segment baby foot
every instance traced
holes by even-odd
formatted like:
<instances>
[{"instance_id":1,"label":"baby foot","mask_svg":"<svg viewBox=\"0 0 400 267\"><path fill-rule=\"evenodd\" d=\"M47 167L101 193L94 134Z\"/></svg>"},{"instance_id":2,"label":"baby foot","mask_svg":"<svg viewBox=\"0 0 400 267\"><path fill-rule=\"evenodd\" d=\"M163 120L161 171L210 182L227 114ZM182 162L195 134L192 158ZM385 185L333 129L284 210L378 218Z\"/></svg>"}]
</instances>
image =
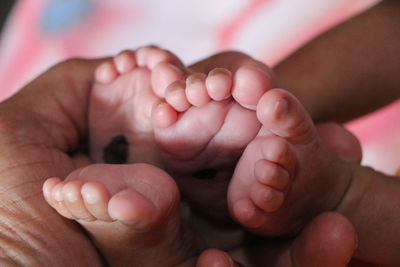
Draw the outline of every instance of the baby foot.
<instances>
[{"instance_id":1,"label":"baby foot","mask_svg":"<svg viewBox=\"0 0 400 267\"><path fill-rule=\"evenodd\" d=\"M90 101L89 127L90 133L90 151L95 161L110 163L144 162L154 164L169 171L176 180L183 195L193 205L219 216L223 214L227 218L226 190L236 162L247 145L257 134L261 125L257 119L254 111L257 103L262 94L272 86L266 73L250 64L239 67L233 73L223 68L215 68L207 74L197 73L189 73L175 56L168 52L154 47L146 47L133 52L123 52L114 59L100 66L96 73L96 84L93 89Z\"/></svg>"},{"instance_id":2,"label":"baby foot","mask_svg":"<svg viewBox=\"0 0 400 267\"><path fill-rule=\"evenodd\" d=\"M95 83L91 93L89 107L89 117L90 155L95 162L117 163L138 162L159 163L153 139L153 126L150 119L153 106L160 98L168 84L183 78L182 64L176 56L169 52L153 46L147 46L134 51L123 51L115 57L99 66L95 74Z\"/></svg>"},{"instance_id":3,"label":"baby foot","mask_svg":"<svg viewBox=\"0 0 400 267\"><path fill-rule=\"evenodd\" d=\"M254 111L260 96L272 86L267 75L257 68L247 66L243 66L233 73L223 68L215 68L207 74L195 73L188 75L185 81L177 81L169 85L165 91L165 101L154 107L152 115L154 130L155 142L160 150L165 168L173 175L183 195L193 207L197 208L213 218L229 218L226 200L227 187L235 165L247 144L257 135L261 126Z\"/></svg>"},{"instance_id":4,"label":"baby foot","mask_svg":"<svg viewBox=\"0 0 400 267\"><path fill-rule=\"evenodd\" d=\"M158 106L153 114L154 125L160 128L164 128L169 126L176 122L177 118L177 112L184 112L192 106L198 107L202 107L212 101L222 101L233 97L236 101L240 105L251 110L255 110L258 101L265 91L272 87L270 75L261 69L249 64L238 67L233 74L227 68L213 68L207 75L203 73L193 73L186 78L186 81L177 81L169 85L164 93L165 100L169 105L166 106L174 113L169 119L165 119L165 114L172 114L169 112L164 112L165 105Z\"/></svg>"},{"instance_id":5,"label":"baby foot","mask_svg":"<svg viewBox=\"0 0 400 267\"><path fill-rule=\"evenodd\" d=\"M229 207L234 218L241 224L258 232L270 235L279 235L290 234L300 229L308 221L323 211L332 210L339 204L351 181L351 170L349 164L345 164L331 153L323 144L311 119L296 98L286 91L279 89L273 89L264 94L257 106L257 117L263 125L259 135L248 145L235 170L228 192Z\"/></svg>"},{"instance_id":6,"label":"baby foot","mask_svg":"<svg viewBox=\"0 0 400 267\"><path fill-rule=\"evenodd\" d=\"M186 240L188 235L183 235L179 212L179 194L175 183L167 173L155 167L145 164L119 165L110 165L99 164L86 166L71 173L64 181L58 178L48 178L43 186L43 192L46 200L58 213L67 218L76 220L86 229L95 243L111 266L173 266L194 255L194 251L186 244L194 244L193 240Z\"/></svg>"}]
</instances>

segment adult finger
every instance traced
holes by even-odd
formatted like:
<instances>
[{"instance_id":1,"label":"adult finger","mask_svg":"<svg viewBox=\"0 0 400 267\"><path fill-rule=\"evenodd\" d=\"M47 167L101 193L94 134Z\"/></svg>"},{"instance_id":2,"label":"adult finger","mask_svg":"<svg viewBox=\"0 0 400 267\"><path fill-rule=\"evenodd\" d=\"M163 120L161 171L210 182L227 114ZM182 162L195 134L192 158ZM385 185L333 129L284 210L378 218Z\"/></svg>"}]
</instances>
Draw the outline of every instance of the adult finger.
<instances>
[{"instance_id":1,"label":"adult finger","mask_svg":"<svg viewBox=\"0 0 400 267\"><path fill-rule=\"evenodd\" d=\"M88 100L93 80L95 69L102 60L94 60L72 59L54 66L24 87L16 94L0 104L0 117L1 123L7 131L19 140L31 140L31 142L39 143L66 151L71 150L78 145L80 138L86 134Z\"/></svg>"},{"instance_id":2,"label":"adult finger","mask_svg":"<svg viewBox=\"0 0 400 267\"><path fill-rule=\"evenodd\" d=\"M294 241L288 250L287 257L287 261L291 263L291 266L316 266L335 267L346 266L350 261L357 247L357 241L356 232L352 224L343 216L334 212L326 212L316 217L302 232Z\"/></svg>"},{"instance_id":3,"label":"adult finger","mask_svg":"<svg viewBox=\"0 0 400 267\"><path fill-rule=\"evenodd\" d=\"M238 249L229 253L231 257L245 266L280 267L298 266L317 267L321 266L328 267L342 267L348 264L357 246L356 232L353 226L346 218L339 214L334 212L327 212L318 216L305 227L298 237L292 240L276 239L271 240L251 246ZM211 262L216 266L227 267L231 267L228 262L220 260L227 257L225 253L221 251L213 251L213 255L204 254L208 257L199 258L199 262L202 263L200 260ZM198 265L201 267L207 265Z\"/></svg>"}]
</instances>

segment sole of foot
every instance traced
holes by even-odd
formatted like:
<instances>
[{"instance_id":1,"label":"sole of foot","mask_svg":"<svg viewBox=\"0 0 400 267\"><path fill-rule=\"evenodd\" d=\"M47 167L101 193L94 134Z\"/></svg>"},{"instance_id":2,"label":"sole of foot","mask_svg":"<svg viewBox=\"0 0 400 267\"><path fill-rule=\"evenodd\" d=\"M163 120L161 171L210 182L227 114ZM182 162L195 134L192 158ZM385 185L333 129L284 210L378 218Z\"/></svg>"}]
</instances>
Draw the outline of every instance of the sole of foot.
<instances>
[{"instance_id":1,"label":"sole of foot","mask_svg":"<svg viewBox=\"0 0 400 267\"><path fill-rule=\"evenodd\" d=\"M141 266L173 266L194 255L194 249L182 244L192 244L194 240L187 240L190 234L183 232L179 212L179 193L176 185L172 178L165 172L151 165L145 164L117 165L95 164L74 171L64 181L56 177L46 180L43 186L43 191L46 201L61 215L69 219L75 220L87 230L96 245L105 257L109 264L116 266L136 265ZM153 255L160 255L155 259Z\"/></svg>"},{"instance_id":2,"label":"sole of foot","mask_svg":"<svg viewBox=\"0 0 400 267\"><path fill-rule=\"evenodd\" d=\"M263 95L257 106L257 117L263 125L259 135L248 145L235 170L228 192L228 202L233 217L241 224L257 232L269 235L283 235L292 234L297 231L316 215L324 211L334 210L339 203L351 181L351 165L345 163L328 150L319 137L317 130L308 114L296 98L287 91L280 89L272 89Z\"/></svg>"}]
</instances>

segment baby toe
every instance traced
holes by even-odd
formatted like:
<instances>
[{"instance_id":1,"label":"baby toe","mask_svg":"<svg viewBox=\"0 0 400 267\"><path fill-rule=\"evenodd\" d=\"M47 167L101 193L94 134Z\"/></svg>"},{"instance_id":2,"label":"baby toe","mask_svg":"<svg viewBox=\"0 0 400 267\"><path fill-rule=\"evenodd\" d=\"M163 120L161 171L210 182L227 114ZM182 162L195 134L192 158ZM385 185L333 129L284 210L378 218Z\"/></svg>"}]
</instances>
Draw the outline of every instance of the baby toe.
<instances>
[{"instance_id":1,"label":"baby toe","mask_svg":"<svg viewBox=\"0 0 400 267\"><path fill-rule=\"evenodd\" d=\"M56 177L51 177L53 178L48 178L44 183L42 188L43 194L44 196L46 201L49 202L50 206L54 201L53 196L53 190L56 185L62 182L62 181L60 178Z\"/></svg>"},{"instance_id":2,"label":"baby toe","mask_svg":"<svg viewBox=\"0 0 400 267\"><path fill-rule=\"evenodd\" d=\"M106 84L113 82L119 75L118 71L115 66L114 61L110 60L107 60L107 61L101 64L96 68L95 73L95 81L99 83Z\"/></svg>"},{"instance_id":3,"label":"baby toe","mask_svg":"<svg viewBox=\"0 0 400 267\"><path fill-rule=\"evenodd\" d=\"M216 68L212 70L211 70L207 77L205 82L208 94L212 99L216 101L220 101L229 98L231 94L232 83L233 83L232 79L232 75L230 71L226 69L222 68Z\"/></svg>"},{"instance_id":4,"label":"baby toe","mask_svg":"<svg viewBox=\"0 0 400 267\"><path fill-rule=\"evenodd\" d=\"M284 194L281 192L273 188L257 182L252 185L250 192L250 196L251 200L255 203L256 206L264 211L269 213L277 211L282 205L284 200Z\"/></svg>"},{"instance_id":5,"label":"baby toe","mask_svg":"<svg viewBox=\"0 0 400 267\"><path fill-rule=\"evenodd\" d=\"M236 220L241 224L246 227L251 228L257 228L265 224L266 223L266 219L265 212L255 206L254 202L251 199L245 198L234 203L233 208L233 214Z\"/></svg>"},{"instance_id":6,"label":"baby toe","mask_svg":"<svg viewBox=\"0 0 400 267\"><path fill-rule=\"evenodd\" d=\"M262 184L267 185L271 187L281 191L285 189L288 185L289 181L289 173L285 169L274 163L266 160L260 159L255 164L254 171L254 175L258 182Z\"/></svg>"},{"instance_id":7,"label":"baby toe","mask_svg":"<svg viewBox=\"0 0 400 267\"><path fill-rule=\"evenodd\" d=\"M205 84L206 79L206 75L202 73L197 73L190 75L186 80L186 96L189 102L193 105L197 107L201 107L205 105L211 101L211 99L207 91L206 82Z\"/></svg>"},{"instance_id":8,"label":"baby toe","mask_svg":"<svg viewBox=\"0 0 400 267\"><path fill-rule=\"evenodd\" d=\"M81 194L86 208L89 213L95 218L99 220L106 221L112 221L112 220L108 213L108 203L110 198L110 194L106 188L102 183L92 181L84 184L81 189Z\"/></svg>"},{"instance_id":9,"label":"baby toe","mask_svg":"<svg viewBox=\"0 0 400 267\"><path fill-rule=\"evenodd\" d=\"M235 72L233 80L232 96L242 106L250 109L255 110L258 102L262 96L265 92L272 88L272 82L267 73L264 72L259 69L254 67L245 66L241 67Z\"/></svg>"},{"instance_id":10,"label":"baby toe","mask_svg":"<svg viewBox=\"0 0 400 267\"><path fill-rule=\"evenodd\" d=\"M308 113L297 99L287 91L280 89L272 89L264 94L257 105L257 116L260 122L270 131L279 136L283 137L296 144L306 144L319 138L313 123Z\"/></svg>"},{"instance_id":11,"label":"baby toe","mask_svg":"<svg viewBox=\"0 0 400 267\"><path fill-rule=\"evenodd\" d=\"M116 56L114 58L114 63L116 70L120 73L118 74L123 74L127 73L133 69L137 66L135 56L135 52L133 51L126 50L121 52Z\"/></svg>"},{"instance_id":12,"label":"baby toe","mask_svg":"<svg viewBox=\"0 0 400 267\"><path fill-rule=\"evenodd\" d=\"M168 86L165 93L165 98L166 102L170 104L176 111L181 112L182 112L188 109L191 105L187 99L186 97L185 88L186 84L182 81L176 81Z\"/></svg>"},{"instance_id":13,"label":"baby toe","mask_svg":"<svg viewBox=\"0 0 400 267\"><path fill-rule=\"evenodd\" d=\"M153 107L151 116L153 125L157 128L166 128L170 126L176 122L178 118L178 115L176 110L169 104L165 102L160 100L159 102L155 103L154 107Z\"/></svg>"},{"instance_id":14,"label":"baby toe","mask_svg":"<svg viewBox=\"0 0 400 267\"><path fill-rule=\"evenodd\" d=\"M165 95L166 88L171 84L176 81L180 81L184 80L184 73L181 69L176 66L166 62L161 62L155 66L151 74L151 83L154 93L160 97L164 97Z\"/></svg>"},{"instance_id":15,"label":"baby toe","mask_svg":"<svg viewBox=\"0 0 400 267\"><path fill-rule=\"evenodd\" d=\"M157 213L156 209L154 205L151 201L141 194L135 190L131 188L127 188L119 192L113 196L110 200L108 207L108 211L111 217L114 219L141 229L146 228L153 222Z\"/></svg>"},{"instance_id":16,"label":"baby toe","mask_svg":"<svg viewBox=\"0 0 400 267\"><path fill-rule=\"evenodd\" d=\"M95 219L86 208L86 207L81 194L81 190L83 182L79 180L73 180L71 181L67 181L64 185L62 189L62 193L64 201L64 204L74 218L74 219L78 220L91 221L95 220Z\"/></svg>"},{"instance_id":17,"label":"baby toe","mask_svg":"<svg viewBox=\"0 0 400 267\"><path fill-rule=\"evenodd\" d=\"M289 173L293 171L295 165L297 160L296 153L294 149L288 141L278 136L268 136L263 139L260 145L261 153L264 159L275 163L281 166L286 169Z\"/></svg>"},{"instance_id":18,"label":"baby toe","mask_svg":"<svg viewBox=\"0 0 400 267\"><path fill-rule=\"evenodd\" d=\"M137 62L139 66L141 66L146 67L152 70L155 66L162 62L167 62L181 67L183 65L176 55L166 50L160 48L156 46L145 46L145 47L138 48L136 52Z\"/></svg>"},{"instance_id":19,"label":"baby toe","mask_svg":"<svg viewBox=\"0 0 400 267\"><path fill-rule=\"evenodd\" d=\"M68 208L65 203L64 198L62 191L63 187L65 183L66 182L62 181L55 185L51 191L50 202L49 202L52 207L61 215L65 217L70 219L74 219L74 217Z\"/></svg>"}]
</instances>

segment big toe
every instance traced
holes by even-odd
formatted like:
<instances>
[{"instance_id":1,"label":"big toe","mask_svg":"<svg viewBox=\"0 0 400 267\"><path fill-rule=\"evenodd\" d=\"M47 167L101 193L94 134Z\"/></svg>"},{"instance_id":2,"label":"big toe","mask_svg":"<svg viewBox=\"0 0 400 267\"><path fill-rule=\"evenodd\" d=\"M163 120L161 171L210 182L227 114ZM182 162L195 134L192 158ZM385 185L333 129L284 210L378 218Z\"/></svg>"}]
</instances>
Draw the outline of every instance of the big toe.
<instances>
[{"instance_id":1,"label":"big toe","mask_svg":"<svg viewBox=\"0 0 400 267\"><path fill-rule=\"evenodd\" d=\"M250 109L255 110L258 102L262 96L265 92L272 88L272 80L269 76L269 74L255 67L251 66L242 66L235 72L234 77L232 91L232 97L241 105L246 108Z\"/></svg>"},{"instance_id":2,"label":"big toe","mask_svg":"<svg viewBox=\"0 0 400 267\"><path fill-rule=\"evenodd\" d=\"M295 144L302 143L308 143L309 141L317 139L317 132L311 119L307 112L298 100L291 94L285 90L281 89L272 89L263 95L257 105L257 116L259 120L263 125L263 127L276 135L286 138L290 142Z\"/></svg>"}]
</instances>

